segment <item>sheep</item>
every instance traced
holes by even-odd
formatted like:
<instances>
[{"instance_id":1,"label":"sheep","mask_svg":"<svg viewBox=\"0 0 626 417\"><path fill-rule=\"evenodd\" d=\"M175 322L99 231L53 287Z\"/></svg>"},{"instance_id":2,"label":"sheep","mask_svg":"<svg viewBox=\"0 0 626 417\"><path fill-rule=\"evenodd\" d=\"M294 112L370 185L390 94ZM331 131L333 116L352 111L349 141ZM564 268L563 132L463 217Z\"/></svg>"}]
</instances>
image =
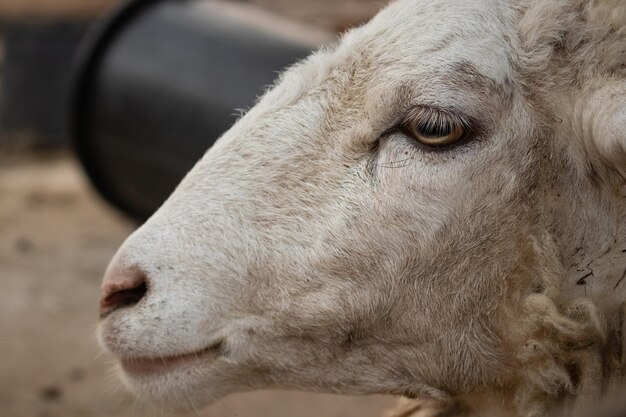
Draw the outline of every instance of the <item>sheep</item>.
<instances>
[{"instance_id":1,"label":"sheep","mask_svg":"<svg viewBox=\"0 0 626 417\"><path fill-rule=\"evenodd\" d=\"M618 385L624 375L624 304L626 294L626 5L622 0L396 0L365 25L286 71L275 85L203 157L154 216L129 237L112 260L103 280L99 337L104 348L117 357L124 383L136 394L172 408L199 407L229 393L262 388L282 388L350 394L386 393L415 399L396 415L497 416L546 416L556 409L577 416Z\"/></svg>"}]
</instances>

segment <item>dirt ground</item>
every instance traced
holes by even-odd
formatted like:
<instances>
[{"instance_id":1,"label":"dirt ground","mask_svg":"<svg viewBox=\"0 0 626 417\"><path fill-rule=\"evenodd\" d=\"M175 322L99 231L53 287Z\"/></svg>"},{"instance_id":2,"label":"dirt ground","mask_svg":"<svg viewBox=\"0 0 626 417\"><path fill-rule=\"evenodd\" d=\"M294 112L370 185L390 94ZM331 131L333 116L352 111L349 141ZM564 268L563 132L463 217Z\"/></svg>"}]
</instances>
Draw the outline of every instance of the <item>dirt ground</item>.
<instances>
[{"instance_id":1,"label":"dirt ground","mask_svg":"<svg viewBox=\"0 0 626 417\"><path fill-rule=\"evenodd\" d=\"M100 280L104 269L117 247L136 226L109 208L91 189L74 160L65 154L0 163L0 417L139 417L172 415L139 403L122 389L115 377L111 358L101 353L95 338ZM208 417L378 417L396 401L390 397L347 397L276 391L232 395L196 415Z\"/></svg>"}]
</instances>

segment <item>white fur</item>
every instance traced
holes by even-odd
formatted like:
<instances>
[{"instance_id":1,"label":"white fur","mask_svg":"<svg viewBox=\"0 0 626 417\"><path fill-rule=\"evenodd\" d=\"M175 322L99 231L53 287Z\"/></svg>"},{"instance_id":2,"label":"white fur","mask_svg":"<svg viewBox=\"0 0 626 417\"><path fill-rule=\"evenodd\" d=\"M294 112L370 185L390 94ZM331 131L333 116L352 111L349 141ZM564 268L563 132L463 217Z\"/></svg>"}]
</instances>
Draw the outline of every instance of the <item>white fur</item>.
<instances>
[{"instance_id":1,"label":"white fur","mask_svg":"<svg viewBox=\"0 0 626 417\"><path fill-rule=\"evenodd\" d=\"M278 84L205 155L160 210L124 244L111 266L112 271L139 268L149 277L147 296L135 307L119 310L101 323L100 335L106 349L123 358L181 355L222 342L219 357L155 377L125 377L133 390L158 402L179 406L205 404L229 392L276 387L358 394L389 393L425 399L432 414L541 416L557 405L579 412L623 377L622 328L626 288L626 184L626 7L618 0L498 1L397 0L367 24L346 34L339 45L317 53L283 74ZM428 105L477 120L483 128L473 141L442 152L430 152L393 127L408 109Z\"/></svg>"}]
</instances>

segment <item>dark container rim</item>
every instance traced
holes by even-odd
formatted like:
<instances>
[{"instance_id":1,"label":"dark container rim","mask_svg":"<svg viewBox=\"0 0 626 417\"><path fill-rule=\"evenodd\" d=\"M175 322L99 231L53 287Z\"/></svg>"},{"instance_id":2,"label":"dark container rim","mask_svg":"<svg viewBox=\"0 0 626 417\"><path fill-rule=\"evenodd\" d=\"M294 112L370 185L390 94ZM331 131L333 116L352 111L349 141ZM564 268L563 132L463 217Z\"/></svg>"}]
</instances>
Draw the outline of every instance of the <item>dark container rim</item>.
<instances>
[{"instance_id":1,"label":"dark container rim","mask_svg":"<svg viewBox=\"0 0 626 417\"><path fill-rule=\"evenodd\" d=\"M90 29L79 47L73 63L68 108L69 112L68 129L71 145L89 179L104 198L119 210L135 219L145 220L145 214L140 212L120 196L98 168L98 164L89 144L89 117L92 112L92 90L98 74L98 69L110 48L128 24L157 4L165 2L177 2L182 3L189 0L130 0L114 9L110 14L96 21Z\"/></svg>"}]
</instances>

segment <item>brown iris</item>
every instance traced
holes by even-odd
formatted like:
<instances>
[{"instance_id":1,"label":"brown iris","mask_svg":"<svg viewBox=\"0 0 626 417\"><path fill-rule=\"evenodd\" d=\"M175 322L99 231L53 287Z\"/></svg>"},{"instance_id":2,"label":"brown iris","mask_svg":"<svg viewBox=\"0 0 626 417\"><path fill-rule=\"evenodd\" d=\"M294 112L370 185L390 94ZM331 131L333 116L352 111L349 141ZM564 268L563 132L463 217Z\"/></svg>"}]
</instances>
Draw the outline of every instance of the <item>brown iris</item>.
<instances>
[{"instance_id":1,"label":"brown iris","mask_svg":"<svg viewBox=\"0 0 626 417\"><path fill-rule=\"evenodd\" d=\"M433 147L439 147L448 146L458 142L466 136L466 131L465 124L462 119L443 111L426 107L418 107L413 110L405 120L402 126L404 132L422 144Z\"/></svg>"}]
</instances>

